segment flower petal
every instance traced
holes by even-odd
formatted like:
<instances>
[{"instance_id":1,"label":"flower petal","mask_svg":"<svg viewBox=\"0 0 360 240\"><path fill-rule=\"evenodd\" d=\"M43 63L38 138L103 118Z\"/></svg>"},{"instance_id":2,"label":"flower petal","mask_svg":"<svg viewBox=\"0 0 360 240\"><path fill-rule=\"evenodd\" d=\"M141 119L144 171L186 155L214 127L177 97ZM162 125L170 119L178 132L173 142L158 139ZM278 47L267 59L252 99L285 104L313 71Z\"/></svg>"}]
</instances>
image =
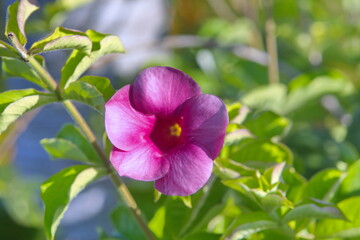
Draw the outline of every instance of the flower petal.
<instances>
[{"instance_id":1,"label":"flower petal","mask_svg":"<svg viewBox=\"0 0 360 240\"><path fill-rule=\"evenodd\" d=\"M223 145L228 123L228 116L225 104L218 97L211 95L205 95L203 94L190 99L181 105L176 111L176 115L182 119L182 135L185 141L189 141L194 144L202 148L208 155L211 159L215 159L218 155Z\"/></svg>"},{"instance_id":2,"label":"flower petal","mask_svg":"<svg viewBox=\"0 0 360 240\"><path fill-rule=\"evenodd\" d=\"M119 174L121 176L132 178L136 180L145 181L153 181L162 177L168 172L169 168L169 164L168 160L161 155L156 147L150 144L142 144L136 148L131 151L123 151L114 147L111 152L110 156L110 160L115 169Z\"/></svg>"},{"instance_id":3,"label":"flower petal","mask_svg":"<svg viewBox=\"0 0 360 240\"><path fill-rule=\"evenodd\" d=\"M200 88L192 78L179 70L168 67L151 67L142 71L137 77L132 87L131 98L134 108L141 112L148 114L154 114L160 116L166 116L173 112L177 107L191 97L201 94Z\"/></svg>"},{"instance_id":4,"label":"flower petal","mask_svg":"<svg viewBox=\"0 0 360 240\"><path fill-rule=\"evenodd\" d=\"M155 185L156 189L163 193L167 195L171 195L184 196L192 194L197 191L206 184L211 175L213 166L213 162L201 148L195 145L191 144L184 144L164 156L170 163L170 168L167 174L163 177L155 181Z\"/></svg>"},{"instance_id":5,"label":"flower petal","mask_svg":"<svg viewBox=\"0 0 360 240\"><path fill-rule=\"evenodd\" d=\"M107 134L109 138L113 145L122 150L126 151L134 149L137 145L144 142L144 138L149 135L155 122L155 116L145 115L133 109L130 103L129 96L130 88L130 84L122 88L116 92L112 98L106 103L105 108L105 126Z\"/></svg>"}]
</instances>

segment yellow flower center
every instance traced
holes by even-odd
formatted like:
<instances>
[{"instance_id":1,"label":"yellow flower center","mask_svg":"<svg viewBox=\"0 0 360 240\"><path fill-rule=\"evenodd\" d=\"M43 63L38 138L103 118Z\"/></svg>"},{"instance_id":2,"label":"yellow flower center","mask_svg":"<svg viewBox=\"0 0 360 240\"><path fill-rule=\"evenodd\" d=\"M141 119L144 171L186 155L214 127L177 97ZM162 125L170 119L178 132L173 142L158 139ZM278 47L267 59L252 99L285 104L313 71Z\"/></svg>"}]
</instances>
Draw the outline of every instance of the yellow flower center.
<instances>
[{"instance_id":1,"label":"yellow flower center","mask_svg":"<svg viewBox=\"0 0 360 240\"><path fill-rule=\"evenodd\" d=\"M170 135L173 136L179 137L181 134L182 129L181 128L179 124L175 123L174 125L170 126Z\"/></svg>"}]
</instances>

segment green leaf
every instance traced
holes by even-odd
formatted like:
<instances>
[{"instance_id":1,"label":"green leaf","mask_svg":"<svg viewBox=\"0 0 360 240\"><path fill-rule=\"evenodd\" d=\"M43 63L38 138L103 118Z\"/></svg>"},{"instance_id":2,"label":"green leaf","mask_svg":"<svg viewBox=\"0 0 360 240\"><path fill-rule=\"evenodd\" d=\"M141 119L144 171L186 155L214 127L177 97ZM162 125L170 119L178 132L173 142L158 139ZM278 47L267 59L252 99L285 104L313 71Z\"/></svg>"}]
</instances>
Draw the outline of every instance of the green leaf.
<instances>
[{"instance_id":1,"label":"green leaf","mask_svg":"<svg viewBox=\"0 0 360 240\"><path fill-rule=\"evenodd\" d=\"M171 239L176 239L176 238L185 224L186 224L189 219L191 213L191 209L184 205L182 201L178 198L175 199L171 198L166 202L165 207L166 208L165 213L165 219L164 236Z\"/></svg>"},{"instance_id":2,"label":"green leaf","mask_svg":"<svg viewBox=\"0 0 360 240\"><path fill-rule=\"evenodd\" d=\"M290 150L284 145L280 143L275 143L270 141L264 140L249 140L249 141L239 146L236 146L231 149L232 153L231 152L230 156L235 161L243 163L251 167L266 168L277 163L285 162L290 164L292 161L292 154Z\"/></svg>"},{"instance_id":3,"label":"green leaf","mask_svg":"<svg viewBox=\"0 0 360 240\"><path fill-rule=\"evenodd\" d=\"M114 226L118 232L126 238L124 239L135 240L142 240L146 239L146 238L143 233L142 229L140 229L138 224L135 220L134 217L128 208L124 206L119 206L112 212L111 217L111 219Z\"/></svg>"},{"instance_id":4,"label":"green leaf","mask_svg":"<svg viewBox=\"0 0 360 240\"><path fill-rule=\"evenodd\" d=\"M271 137L282 135L290 126L290 120L286 118L274 113L270 111L264 111L266 112L255 113L250 115L246 120L244 124L245 127L252 133L256 136L258 137L267 138L273 138Z\"/></svg>"},{"instance_id":5,"label":"green leaf","mask_svg":"<svg viewBox=\"0 0 360 240\"><path fill-rule=\"evenodd\" d=\"M4 77L20 77L28 80L46 89L48 89L46 85L42 80L40 76L23 61L22 60L6 58L2 58L2 68L4 73L6 73Z\"/></svg>"},{"instance_id":6,"label":"green leaf","mask_svg":"<svg viewBox=\"0 0 360 240\"><path fill-rule=\"evenodd\" d=\"M339 184L340 179L341 181L342 172L336 169L326 169L319 172L312 177L307 184L304 190L304 196L308 197L312 197L317 199L326 200L330 200L333 196L335 193Z\"/></svg>"},{"instance_id":7,"label":"green leaf","mask_svg":"<svg viewBox=\"0 0 360 240\"><path fill-rule=\"evenodd\" d=\"M73 51L65 65L62 69L61 74L61 87L67 88L71 83L75 81L97 60L101 57L107 54L112 53L120 53L124 52L124 48L120 40L117 36L102 34L97 32L93 30L88 30L86 33L91 40L93 44L92 49L90 56L87 56L86 54L76 50Z\"/></svg>"},{"instance_id":8,"label":"green leaf","mask_svg":"<svg viewBox=\"0 0 360 240\"><path fill-rule=\"evenodd\" d=\"M196 233L188 236L183 239L185 240L216 240L220 239L221 235L222 234L208 233L203 232L199 233Z\"/></svg>"},{"instance_id":9,"label":"green leaf","mask_svg":"<svg viewBox=\"0 0 360 240\"><path fill-rule=\"evenodd\" d=\"M38 41L34 43L30 49L30 54L35 54L50 51L62 49L76 49L80 52L90 55L92 46L92 42L91 41L86 34L82 32L64 28L62 27L57 27L51 34L43 39Z\"/></svg>"},{"instance_id":10,"label":"green leaf","mask_svg":"<svg viewBox=\"0 0 360 240\"><path fill-rule=\"evenodd\" d=\"M229 236L226 239L241 239L254 233L259 232L264 230L278 227L278 225L275 221L274 223L269 216L263 212L252 212L250 213L244 213L240 214L227 230L221 239L224 239L224 237Z\"/></svg>"},{"instance_id":11,"label":"green leaf","mask_svg":"<svg viewBox=\"0 0 360 240\"><path fill-rule=\"evenodd\" d=\"M328 77L319 77L312 80L309 84L299 87L298 87L290 92L287 98L286 104L284 104L283 113L288 114L298 109L303 106L307 105L310 101L314 100L326 94L331 94L346 95L351 94L354 90L354 88L350 81L345 81L347 80Z\"/></svg>"},{"instance_id":12,"label":"green leaf","mask_svg":"<svg viewBox=\"0 0 360 240\"><path fill-rule=\"evenodd\" d=\"M14 49L8 45L1 41L0 42L0 57L7 57L19 59L20 58L18 54L15 51L14 53Z\"/></svg>"},{"instance_id":13,"label":"green leaf","mask_svg":"<svg viewBox=\"0 0 360 240\"><path fill-rule=\"evenodd\" d=\"M166 208L163 206L158 209L149 223L149 227L155 235L157 237L160 239L164 238L163 237L163 233L165 224L165 220Z\"/></svg>"},{"instance_id":14,"label":"green leaf","mask_svg":"<svg viewBox=\"0 0 360 240\"><path fill-rule=\"evenodd\" d=\"M304 205L298 206L293 209L291 209L284 217L282 221L286 223L291 221L295 221L312 218L328 218L341 219L345 220L346 219L339 209L337 207L329 206L320 207L314 204L306 204Z\"/></svg>"},{"instance_id":15,"label":"green leaf","mask_svg":"<svg viewBox=\"0 0 360 240\"><path fill-rule=\"evenodd\" d=\"M87 185L105 174L105 170L83 165L77 165L64 169L51 177L41 185L41 197L45 205L44 220L44 226L48 239L53 240L58 226L71 200L75 198L79 192L83 190Z\"/></svg>"},{"instance_id":16,"label":"green leaf","mask_svg":"<svg viewBox=\"0 0 360 240\"><path fill-rule=\"evenodd\" d=\"M101 113L104 113L104 109L105 103L104 99L101 93L92 85L86 82L81 81L77 81L72 83L66 88L64 93L63 96L64 99L69 99L78 101L87 104L95 109Z\"/></svg>"},{"instance_id":17,"label":"green leaf","mask_svg":"<svg viewBox=\"0 0 360 240\"><path fill-rule=\"evenodd\" d=\"M346 199L338 203L338 207L342 213L346 216L349 221L340 220L336 219L326 219L320 220L316 226L315 232L316 238L340 238L342 239L347 238L351 238L360 237L360 206L359 204L360 200L360 196L350 198Z\"/></svg>"},{"instance_id":18,"label":"green leaf","mask_svg":"<svg viewBox=\"0 0 360 240\"><path fill-rule=\"evenodd\" d=\"M48 94L46 94L30 88L30 89L15 90L11 90L4 92L0 93L0 112L4 112L3 111L9 104L22 98L26 96L35 95L45 95L51 96Z\"/></svg>"},{"instance_id":19,"label":"green leaf","mask_svg":"<svg viewBox=\"0 0 360 240\"><path fill-rule=\"evenodd\" d=\"M283 105L286 100L286 96L287 88L284 84L271 84L269 85L263 86L256 88L247 94L242 98L242 102L249 107L258 109L263 110L271 110L277 113L281 113L283 110Z\"/></svg>"},{"instance_id":20,"label":"green leaf","mask_svg":"<svg viewBox=\"0 0 360 240\"><path fill-rule=\"evenodd\" d=\"M97 163L101 162L100 156L98 154L92 145L83 134L79 128L71 124L66 124L66 125L62 127L57 136L57 138L60 138L69 141L75 145L77 146L77 148L81 150L86 157L88 162L93 163Z\"/></svg>"},{"instance_id":21,"label":"green leaf","mask_svg":"<svg viewBox=\"0 0 360 240\"><path fill-rule=\"evenodd\" d=\"M89 161L87 157L76 145L69 141L64 139L58 138L52 138L50 139L43 139L42 138L41 143L44 148L52 158L67 159L75 160L78 161L87 162Z\"/></svg>"},{"instance_id":22,"label":"green leaf","mask_svg":"<svg viewBox=\"0 0 360 240\"><path fill-rule=\"evenodd\" d=\"M106 102L114 95L115 91L109 79L104 77L96 76L84 76L79 79L79 81L80 81L88 83L95 87L99 92L101 92Z\"/></svg>"},{"instance_id":23,"label":"green leaf","mask_svg":"<svg viewBox=\"0 0 360 240\"><path fill-rule=\"evenodd\" d=\"M25 113L31 110L36 108L47 104L52 102L56 102L57 98L53 96L33 95L29 96L27 96L16 101L8 105L0 115L0 133L1 133L7 129L9 125L15 121Z\"/></svg>"},{"instance_id":24,"label":"green leaf","mask_svg":"<svg viewBox=\"0 0 360 240\"><path fill-rule=\"evenodd\" d=\"M338 201L342 200L346 198L354 196L359 195L360 189L360 162L358 159L358 161L352 164L347 171L347 173L340 185L337 193L334 200Z\"/></svg>"},{"instance_id":25,"label":"green leaf","mask_svg":"<svg viewBox=\"0 0 360 240\"><path fill-rule=\"evenodd\" d=\"M25 45L27 41L25 31L25 25L26 21L31 14L39 8L36 4L34 0L21 0L15 2L8 7L7 16L7 22L5 32L6 35L11 32L15 34L18 38L21 44Z\"/></svg>"}]
</instances>

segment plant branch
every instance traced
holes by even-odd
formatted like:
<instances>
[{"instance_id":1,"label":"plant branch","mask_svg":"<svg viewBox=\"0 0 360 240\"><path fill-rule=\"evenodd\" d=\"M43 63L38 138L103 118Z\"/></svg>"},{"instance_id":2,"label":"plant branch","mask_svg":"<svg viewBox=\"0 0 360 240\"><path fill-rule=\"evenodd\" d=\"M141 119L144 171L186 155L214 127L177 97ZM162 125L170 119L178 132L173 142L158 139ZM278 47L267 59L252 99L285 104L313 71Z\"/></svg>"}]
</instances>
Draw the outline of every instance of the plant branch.
<instances>
[{"instance_id":1,"label":"plant branch","mask_svg":"<svg viewBox=\"0 0 360 240\"><path fill-rule=\"evenodd\" d=\"M275 22L273 18L272 7L273 9L273 4L272 0L264 0L264 4L266 16L265 28L266 34L266 44L268 55L268 71L269 83L273 84L274 83L278 83L279 81L279 76L278 57L277 53L276 32L276 26Z\"/></svg>"},{"instance_id":2,"label":"plant branch","mask_svg":"<svg viewBox=\"0 0 360 240\"><path fill-rule=\"evenodd\" d=\"M139 225L142 229L147 238L151 240L155 240L155 237L149 228L138 207L132 195L127 187L120 178L115 172L106 155L96 141L96 137L78 110L70 100L63 101L64 106L67 110L74 120L79 126L99 155L111 178L119 193L133 214L135 218ZM33 57L29 57L29 65L36 71L58 96L61 101L61 96L60 89L57 83L44 67L35 59Z\"/></svg>"}]
</instances>

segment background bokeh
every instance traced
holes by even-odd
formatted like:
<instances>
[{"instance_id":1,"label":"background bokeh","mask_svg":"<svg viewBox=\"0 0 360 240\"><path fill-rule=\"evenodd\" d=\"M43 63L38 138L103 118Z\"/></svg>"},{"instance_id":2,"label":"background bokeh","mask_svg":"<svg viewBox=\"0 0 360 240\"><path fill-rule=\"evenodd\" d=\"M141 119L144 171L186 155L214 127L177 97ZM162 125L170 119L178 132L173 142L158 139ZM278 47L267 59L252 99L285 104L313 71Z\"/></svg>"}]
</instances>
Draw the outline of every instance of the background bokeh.
<instances>
[{"instance_id":1,"label":"background bokeh","mask_svg":"<svg viewBox=\"0 0 360 240\"><path fill-rule=\"evenodd\" d=\"M198 0L103 0L99 1L83 0L79 1L56 0L52 1L39 1L41 9L31 17L26 27L30 37L30 43L46 35L59 25L84 31L90 28L100 32L119 35L125 46L126 54L105 56L91 68L89 74L109 77L116 89L132 81L141 68L154 65L164 65L178 68L190 75L199 83L204 92L219 96L226 102L240 101L250 108L274 111L291 119L292 126L286 135L280 140L294 152L294 166L299 173L309 178L322 169L336 166L340 168L358 159L360 148L360 103L359 99L360 49L360 2L356 0L274 0L272 9L260 0ZM39 184L60 169L74 163L67 161L51 161L39 142L43 138L55 136L60 127L71 119L60 105L53 104L33 113L28 114L12 128L12 137L0 137L0 239L43 239L41 202L39 196ZM97 239L97 226L110 233L113 229L108 216L117 203L116 195L110 183L105 179L92 185L72 202L59 230L58 239L75 240L88 240ZM273 83L268 73L267 50L266 41L267 37L276 37L280 80ZM129 181L135 196L142 200L140 204L146 212L153 213L152 206L152 184ZM69 52L58 52L46 53L47 65L53 76L57 78ZM101 138L103 118L82 104L78 106ZM16 78L7 78L3 74L0 84L0 90L33 87L32 83ZM0 30L4 33L6 7L14 1L0 0ZM272 35L266 30L269 21L276 24ZM282 108L284 101L291 106L287 109Z\"/></svg>"}]
</instances>

